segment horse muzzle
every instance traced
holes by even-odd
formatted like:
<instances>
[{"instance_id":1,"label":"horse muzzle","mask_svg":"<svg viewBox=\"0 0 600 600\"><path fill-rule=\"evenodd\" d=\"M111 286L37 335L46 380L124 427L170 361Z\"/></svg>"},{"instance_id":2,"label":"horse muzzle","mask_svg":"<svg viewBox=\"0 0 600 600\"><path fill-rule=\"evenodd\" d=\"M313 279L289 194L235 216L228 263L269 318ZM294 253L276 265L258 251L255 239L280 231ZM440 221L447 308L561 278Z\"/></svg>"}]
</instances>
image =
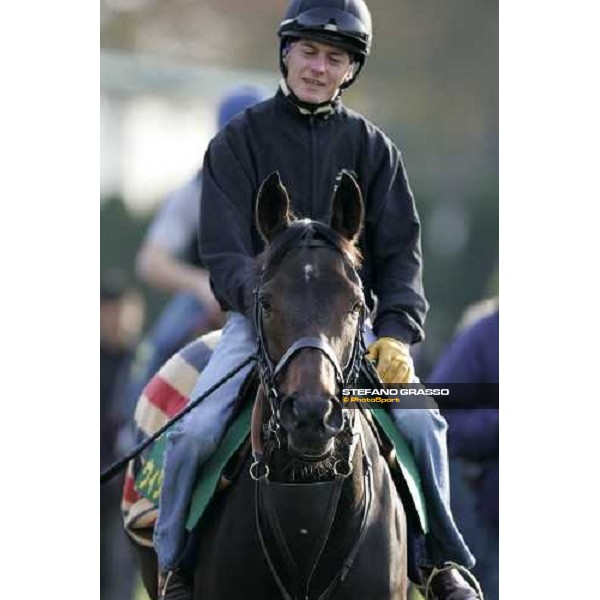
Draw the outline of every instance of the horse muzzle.
<instances>
[{"instance_id":1,"label":"horse muzzle","mask_svg":"<svg viewBox=\"0 0 600 600\"><path fill-rule=\"evenodd\" d=\"M332 452L334 445L334 439L343 428L344 423L342 407L340 402L336 397L328 396L314 396L295 394L291 394L284 397L281 404L279 413L281 426L286 431L289 451L308 461L319 461L324 459Z\"/></svg>"}]
</instances>

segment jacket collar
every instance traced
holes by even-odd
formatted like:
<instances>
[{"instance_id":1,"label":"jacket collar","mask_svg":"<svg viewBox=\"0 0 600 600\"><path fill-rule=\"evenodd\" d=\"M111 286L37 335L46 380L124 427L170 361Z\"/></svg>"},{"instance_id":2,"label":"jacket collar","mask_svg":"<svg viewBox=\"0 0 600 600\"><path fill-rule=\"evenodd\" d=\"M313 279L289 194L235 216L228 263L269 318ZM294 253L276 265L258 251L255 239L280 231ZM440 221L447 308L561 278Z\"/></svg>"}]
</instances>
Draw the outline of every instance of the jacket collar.
<instances>
[{"instance_id":1,"label":"jacket collar","mask_svg":"<svg viewBox=\"0 0 600 600\"><path fill-rule=\"evenodd\" d=\"M337 92L333 99L317 105L307 103L299 99L288 86L284 78L279 81L279 88L282 94L291 105L302 115L317 117L322 119L326 119L334 113L341 103L341 91Z\"/></svg>"}]
</instances>

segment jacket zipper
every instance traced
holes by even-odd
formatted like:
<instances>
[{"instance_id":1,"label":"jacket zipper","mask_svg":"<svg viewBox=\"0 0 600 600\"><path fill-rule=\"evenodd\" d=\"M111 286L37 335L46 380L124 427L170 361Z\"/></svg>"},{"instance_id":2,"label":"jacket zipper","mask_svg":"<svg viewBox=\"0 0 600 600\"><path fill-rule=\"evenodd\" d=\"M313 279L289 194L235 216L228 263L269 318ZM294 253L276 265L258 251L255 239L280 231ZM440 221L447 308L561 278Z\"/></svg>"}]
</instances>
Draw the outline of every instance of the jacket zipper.
<instances>
[{"instance_id":1,"label":"jacket zipper","mask_svg":"<svg viewBox=\"0 0 600 600\"><path fill-rule=\"evenodd\" d=\"M313 219L317 219L316 209L317 207L316 190L317 192L316 178L317 165L316 162L316 143L315 118L312 114L309 118L311 141L311 187L310 210L309 218Z\"/></svg>"}]
</instances>

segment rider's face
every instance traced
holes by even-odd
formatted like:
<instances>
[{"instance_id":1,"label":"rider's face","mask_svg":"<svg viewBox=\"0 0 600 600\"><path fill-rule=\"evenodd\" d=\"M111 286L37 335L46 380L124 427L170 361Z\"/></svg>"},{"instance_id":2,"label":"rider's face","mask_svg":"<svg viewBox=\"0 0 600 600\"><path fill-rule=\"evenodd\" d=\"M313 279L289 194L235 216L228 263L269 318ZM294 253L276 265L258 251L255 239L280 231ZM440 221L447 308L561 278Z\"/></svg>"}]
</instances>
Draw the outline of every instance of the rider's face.
<instances>
[{"instance_id":1,"label":"rider's face","mask_svg":"<svg viewBox=\"0 0 600 600\"><path fill-rule=\"evenodd\" d=\"M292 43L284 60L287 67L287 85L300 100L312 104L318 104L330 100L341 86L352 74L353 66L348 53L344 50L327 44L305 39L301 39Z\"/></svg>"}]
</instances>

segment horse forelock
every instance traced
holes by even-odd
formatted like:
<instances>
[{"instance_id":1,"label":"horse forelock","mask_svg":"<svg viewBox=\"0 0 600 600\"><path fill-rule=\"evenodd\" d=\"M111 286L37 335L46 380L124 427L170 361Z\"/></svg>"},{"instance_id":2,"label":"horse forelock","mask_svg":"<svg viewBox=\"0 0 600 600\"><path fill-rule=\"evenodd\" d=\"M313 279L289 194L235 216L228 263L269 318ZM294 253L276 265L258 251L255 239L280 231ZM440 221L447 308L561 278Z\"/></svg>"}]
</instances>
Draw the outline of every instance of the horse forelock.
<instances>
[{"instance_id":1,"label":"horse forelock","mask_svg":"<svg viewBox=\"0 0 600 600\"><path fill-rule=\"evenodd\" d=\"M301 246L312 240L324 240L341 253L345 260L354 269L360 268L362 259L361 251L353 242L341 236L330 227L320 222L307 219L301 219L294 222L273 240L273 241L257 259L257 268L265 280L270 279L283 260L286 254L292 250Z\"/></svg>"}]
</instances>

